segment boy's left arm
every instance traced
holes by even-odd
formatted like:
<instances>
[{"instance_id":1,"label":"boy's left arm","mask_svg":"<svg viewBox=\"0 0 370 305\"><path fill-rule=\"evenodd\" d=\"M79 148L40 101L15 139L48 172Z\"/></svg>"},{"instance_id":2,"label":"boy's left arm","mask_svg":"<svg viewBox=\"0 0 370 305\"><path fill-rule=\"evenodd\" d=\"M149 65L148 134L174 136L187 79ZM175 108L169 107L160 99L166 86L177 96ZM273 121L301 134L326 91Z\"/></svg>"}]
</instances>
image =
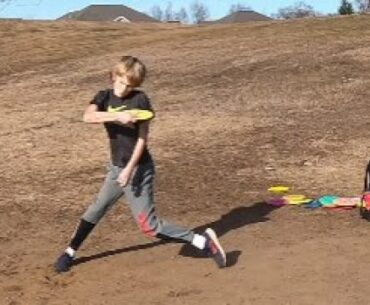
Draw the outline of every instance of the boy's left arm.
<instances>
[{"instance_id":1,"label":"boy's left arm","mask_svg":"<svg viewBox=\"0 0 370 305\"><path fill-rule=\"evenodd\" d=\"M129 161L126 166L122 171L117 180L118 183L123 187L127 185L133 172L139 161L145 149L148 140L149 128L149 121L147 121L139 124L139 135L132 155Z\"/></svg>"}]
</instances>

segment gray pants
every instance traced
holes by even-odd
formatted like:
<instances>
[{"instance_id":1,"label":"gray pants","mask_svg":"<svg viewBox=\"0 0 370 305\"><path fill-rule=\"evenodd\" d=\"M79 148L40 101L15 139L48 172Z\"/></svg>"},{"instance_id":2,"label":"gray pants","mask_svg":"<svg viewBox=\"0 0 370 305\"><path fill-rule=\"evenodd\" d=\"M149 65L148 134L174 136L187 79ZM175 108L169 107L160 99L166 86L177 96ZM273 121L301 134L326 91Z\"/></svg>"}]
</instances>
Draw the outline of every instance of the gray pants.
<instances>
[{"instance_id":1,"label":"gray pants","mask_svg":"<svg viewBox=\"0 0 370 305\"><path fill-rule=\"evenodd\" d=\"M90 205L82 217L86 221L96 224L115 203L124 195L139 226L142 232L150 236L154 236L182 240L188 242L193 240L194 233L189 230L167 222L158 218L155 212L153 197L153 183L155 171L153 163L149 163L139 165L134 172L129 183L125 187L121 187L116 181L123 168L112 165L109 166L109 170L102 187L96 198L95 202Z\"/></svg>"}]
</instances>

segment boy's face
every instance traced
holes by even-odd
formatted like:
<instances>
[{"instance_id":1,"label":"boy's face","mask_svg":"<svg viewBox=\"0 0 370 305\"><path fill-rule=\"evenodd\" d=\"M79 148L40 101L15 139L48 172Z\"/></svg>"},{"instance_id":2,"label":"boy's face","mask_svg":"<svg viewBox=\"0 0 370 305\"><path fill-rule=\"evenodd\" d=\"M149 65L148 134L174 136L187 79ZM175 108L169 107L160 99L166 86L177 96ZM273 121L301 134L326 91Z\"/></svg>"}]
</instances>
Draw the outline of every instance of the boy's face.
<instances>
[{"instance_id":1,"label":"boy's face","mask_svg":"<svg viewBox=\"0 0 370 305\"><path fill-rule=\"evenodd\" d=\"M124 97L130 93L134 88L130 83L126 75L122 76L117 76L116 74L113 78L113 86L114 94L119 97Z\"/></svg>"}]
</instances>

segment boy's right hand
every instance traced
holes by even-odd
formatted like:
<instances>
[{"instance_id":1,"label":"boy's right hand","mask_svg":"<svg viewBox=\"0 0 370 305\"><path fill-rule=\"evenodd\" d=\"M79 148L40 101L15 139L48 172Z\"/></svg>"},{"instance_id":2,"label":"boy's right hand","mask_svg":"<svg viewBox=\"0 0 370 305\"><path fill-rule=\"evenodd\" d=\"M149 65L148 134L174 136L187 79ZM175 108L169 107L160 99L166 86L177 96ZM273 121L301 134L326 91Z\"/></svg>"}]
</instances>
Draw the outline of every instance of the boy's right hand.
<instances>
[{"instance_id":1,"label":"boy's right hand","mask_svg":"<svg viewBox=\"0 0 370 305\"><path fill-rule=\"evenodd\" d=\"M120 113L117 113L116 121L121 124L126 125L133 123L135 123L137 121L136 117L131 114L123 112L118 112Z\"/></svg>"}]
</instances>

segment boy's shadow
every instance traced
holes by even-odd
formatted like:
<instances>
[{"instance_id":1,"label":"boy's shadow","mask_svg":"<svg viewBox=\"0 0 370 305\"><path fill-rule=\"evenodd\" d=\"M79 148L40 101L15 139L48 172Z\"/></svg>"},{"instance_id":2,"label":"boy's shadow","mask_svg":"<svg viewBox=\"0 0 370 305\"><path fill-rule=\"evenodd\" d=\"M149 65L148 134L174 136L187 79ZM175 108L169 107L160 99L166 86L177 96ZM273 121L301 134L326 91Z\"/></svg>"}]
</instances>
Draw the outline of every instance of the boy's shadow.
<instances>
[{"instance_id":1,"label":"boy's shadow","mask_svg":"<svg viewBox=\"0 0 370 305\"><path fill-rule=\"evenodd\" d=\"M264 202L257 202L250 206L241 206L234 209L223 215L217 220L207 224L205 224L194 229L196 233L202 234L206 228L212 228L216 233L219 238L230 231L238 229L249 224L264 222L270 219L266 216L278 207L270 205ZM203 258L208 257L201 251L199 251L189 244L185 244L180 251L180 255L197 258ZM238 250L226 253L227 257L228 267L232 266L236 264L241 253L242 252Z\"/></svg>"},{"instance_id":2,"label":"boy's shadow","mask_svg":"<svg viewBox=\"0 0 370 305\"><path fill-rule=\"evenodd\" d=\"M250 206L241 206L233 209L219 219L210 223L194 228L195 232L202 234L206 228L212 228L219 237L224 235L230 231L237 229L249 224L268 221L269 219L266 215L278 208L263 202L257 202ZM164 239L155 242L132 246L114 250L107 251L89 256L77 258L74 262L74 265L82 264L90 261L122 253L146 249L165 244L172 241ZM196 258L205 258L206 256L203 252L196 249L189 244L185 244L178 253L183 256L188 256ZM227 254L228 267L232 266L236 264L241 253L241 251L232 251Z\"/></svg>"}]
</instances>

